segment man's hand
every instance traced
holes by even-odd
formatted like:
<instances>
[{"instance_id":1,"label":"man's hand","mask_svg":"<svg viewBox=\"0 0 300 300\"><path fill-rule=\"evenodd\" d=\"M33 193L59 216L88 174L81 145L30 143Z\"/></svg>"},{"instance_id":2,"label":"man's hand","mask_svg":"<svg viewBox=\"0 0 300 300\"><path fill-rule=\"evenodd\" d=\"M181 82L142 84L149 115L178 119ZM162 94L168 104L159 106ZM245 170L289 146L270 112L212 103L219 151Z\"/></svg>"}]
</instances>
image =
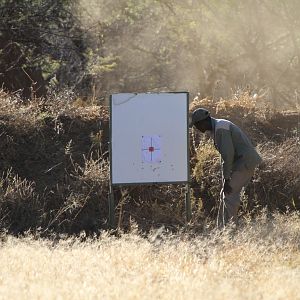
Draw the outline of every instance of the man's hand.
<instances>
[{"instance_id":1,"label":"man's hand","mask_svg":"<svg viewBox=\"0 0 300 300\"><path fill-rule=\"evenodd\" d=\"M230 194L232 191L232 187L230 185L230 181L228 178L226 181L225 179L223 190L225 195Z\"/></svg>"}]
</instances>

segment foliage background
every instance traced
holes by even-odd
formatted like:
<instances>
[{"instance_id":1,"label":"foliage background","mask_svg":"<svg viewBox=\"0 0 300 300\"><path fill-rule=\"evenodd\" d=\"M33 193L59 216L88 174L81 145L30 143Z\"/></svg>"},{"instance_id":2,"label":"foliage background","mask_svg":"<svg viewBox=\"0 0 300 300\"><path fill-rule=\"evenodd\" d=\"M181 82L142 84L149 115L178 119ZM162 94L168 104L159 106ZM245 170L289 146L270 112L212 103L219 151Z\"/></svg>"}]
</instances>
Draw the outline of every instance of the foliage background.
<instances>
[{"instance_id":1,"label":"foliage background","mask_svg":"<svg viewBox=\"0 0 300 300\"><path fill-rule=\"evenodd\" d=\"M209 96L214 99L225 98L238 90L247 90L250 95L264 95L264 99L280 107L296 107L299 103L299 87L300 23L299 19L300 7L299 1L247 0L243 1L231 0L222 1L192 0L183 1L175 0L124 0L116 1L110 0L88 1L48 0L22 1L0 0L0 78L6 88L13 90L23 89L24 97L31 97L30 88L35 81L35 92L44 95L51 84L61 87L66 86L75 90L85 97L92 97L100 101L112 92L168 90L189 90L193 97L200 93L202 98Z\"/></svg>"}]
</instances>

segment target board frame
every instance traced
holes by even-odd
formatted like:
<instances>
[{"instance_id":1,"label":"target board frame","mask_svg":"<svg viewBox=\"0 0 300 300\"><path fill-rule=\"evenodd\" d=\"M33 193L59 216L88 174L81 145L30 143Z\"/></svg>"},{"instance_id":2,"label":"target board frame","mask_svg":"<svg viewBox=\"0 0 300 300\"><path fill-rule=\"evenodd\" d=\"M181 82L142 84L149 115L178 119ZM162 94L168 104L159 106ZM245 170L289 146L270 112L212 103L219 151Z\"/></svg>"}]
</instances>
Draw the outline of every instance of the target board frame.
<instances>
[{"instance_id":1,"label":"target board frame","mask_svg":"<svg viewBox=\"0 0 300 300\"><path fill-rule=\"evenodd\" d=\"M166 92L164 93L126 93L112 94L110 97L110 179L112 185L153 184L182 184L190 182L189 155L189 92ZM156 144L147 146L147 139ZM152 160L149 161L150 154Z\"/></svg>"}]
</instances>

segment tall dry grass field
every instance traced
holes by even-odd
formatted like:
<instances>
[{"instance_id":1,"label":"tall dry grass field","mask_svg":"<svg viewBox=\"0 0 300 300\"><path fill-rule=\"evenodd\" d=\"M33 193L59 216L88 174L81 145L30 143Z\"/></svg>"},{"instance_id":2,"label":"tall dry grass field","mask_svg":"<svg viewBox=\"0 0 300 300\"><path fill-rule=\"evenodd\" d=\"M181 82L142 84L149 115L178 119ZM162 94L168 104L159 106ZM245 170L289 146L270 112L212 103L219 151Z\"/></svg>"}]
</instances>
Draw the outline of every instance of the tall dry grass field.
<instances>
[{"instance_id":1,"label":"tall dry grass field","mask_svg":"<svg viewBox=\"0 0 300 300\"><path fill-rule=\"evenodd\" d=\"M254 220L246 222L237 230L218 231L209 229L201 233L189 233L173 234L162 231L156 231L146 237L134 232L117 238L104 233L100 237L83 241L82 237L63 239L55 242L32 237L16 238L9 236L2 236L0 259L0 299L233 299L281 299L290 300L300 299L299 287L300 279L300 222L299 215L293 214L288 216L276 215L268 219L264 214Z\"/></svg>"}]
</instances>

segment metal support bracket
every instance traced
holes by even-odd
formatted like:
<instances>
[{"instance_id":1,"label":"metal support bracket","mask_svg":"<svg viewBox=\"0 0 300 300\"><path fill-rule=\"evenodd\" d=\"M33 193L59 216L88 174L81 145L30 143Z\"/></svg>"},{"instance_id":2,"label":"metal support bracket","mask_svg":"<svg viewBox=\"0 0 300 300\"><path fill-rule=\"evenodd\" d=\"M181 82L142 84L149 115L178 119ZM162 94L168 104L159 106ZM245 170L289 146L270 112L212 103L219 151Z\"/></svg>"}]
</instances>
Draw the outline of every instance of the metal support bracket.
<instances>
[{"instance_id":1,"label":"metal support bracket","mask_svg":"<svg viewBox=\"0 0 300 300\"><path fill-rule=\"evenodd\" d=\"M110 185L110 190L108 202L109 210L109 217L108 224L110 229L115 229L115 207L114 194L112 185Z\"/></svg>"},{"instance_id":2,"label":"metal support bracket","mask_svg":"<svg viewBox=\"0 0 300 300\"><path fill-rule=\"evenodd\" d=\"M189 223L191 219L192 215L191 206L190 189L190 184L188 183L187 182L186 187L185 202L186 218L186 223Z\"/></svg>"}]
</instances>

